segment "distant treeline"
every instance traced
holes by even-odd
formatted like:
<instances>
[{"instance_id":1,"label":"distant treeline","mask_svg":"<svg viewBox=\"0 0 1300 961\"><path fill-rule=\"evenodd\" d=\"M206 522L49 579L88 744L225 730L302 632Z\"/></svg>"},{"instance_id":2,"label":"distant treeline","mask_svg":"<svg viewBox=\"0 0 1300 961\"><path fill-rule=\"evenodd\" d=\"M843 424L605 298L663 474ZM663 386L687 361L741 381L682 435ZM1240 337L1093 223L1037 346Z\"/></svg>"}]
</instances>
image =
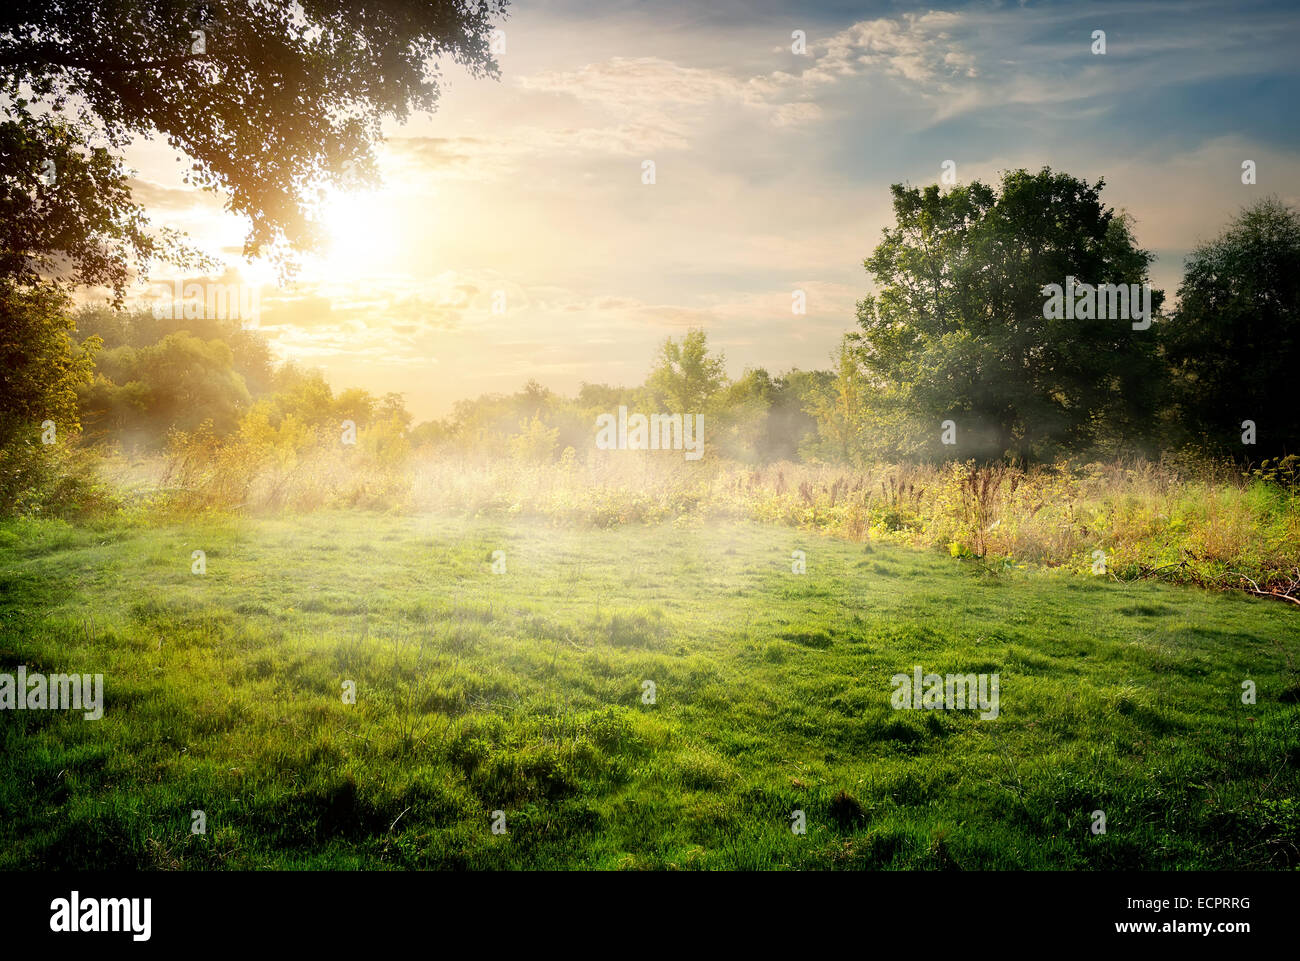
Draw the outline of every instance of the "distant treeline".
<instances>
[{"instance_id":1,"label":"distant treeline","mask_svg":"<svg viewBox=\"0 0 1300 961\"><path fill-rule=\"evenodd\" d=\"M263 335L220 320L158 320L149 312L88 308L76 314L77 337L97 340L92 380L78 389L79 418L85 439L96 444L117 444L134 451L162 450L174 437L201 429L218 439L255 429L280 434L287 442L301 430L339 432L349 420L360 432L382 425L402 431L412 447L544 460L558 458L567 447L582 451L593 446L595 417L624 405L631 411L703 412L711 452L750 463L799 458L802 449L815 456L819 437L816 413L831 387L831 373L794 371L775 378L759 368L733 381L725 376L722 358L709 355L705 333L693 330L678 341L669 339L645 384L633 388L584 383L575 397L564 397L532 381L512 395L497 394L459 401L450 416L414 425L400 394L377 396L356 387L335 393L321 373L289 363L276 365Z\"/></svg>"}]
</instances>

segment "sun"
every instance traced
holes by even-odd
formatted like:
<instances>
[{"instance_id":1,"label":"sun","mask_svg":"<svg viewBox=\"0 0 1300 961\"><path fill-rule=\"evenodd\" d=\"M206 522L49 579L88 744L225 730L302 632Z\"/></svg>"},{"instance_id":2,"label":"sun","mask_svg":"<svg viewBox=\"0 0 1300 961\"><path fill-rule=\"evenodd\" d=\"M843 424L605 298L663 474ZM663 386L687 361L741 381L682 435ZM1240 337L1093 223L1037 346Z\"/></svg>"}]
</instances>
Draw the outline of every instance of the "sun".
<instances>
[{"instance_id":1,"label":"sun","mask_svg":"<svg viewBox=\"0 0 1300 961\"><path fill-rule=\"evenodd\" d=\"M398 203L389 190L343 191L328 189L320 210L320 219L327 231L326 248L305 260L304 272L322 281L356 280L390 271L395 257L401 249L406 232Z\"/></svg>"}]
</instances>

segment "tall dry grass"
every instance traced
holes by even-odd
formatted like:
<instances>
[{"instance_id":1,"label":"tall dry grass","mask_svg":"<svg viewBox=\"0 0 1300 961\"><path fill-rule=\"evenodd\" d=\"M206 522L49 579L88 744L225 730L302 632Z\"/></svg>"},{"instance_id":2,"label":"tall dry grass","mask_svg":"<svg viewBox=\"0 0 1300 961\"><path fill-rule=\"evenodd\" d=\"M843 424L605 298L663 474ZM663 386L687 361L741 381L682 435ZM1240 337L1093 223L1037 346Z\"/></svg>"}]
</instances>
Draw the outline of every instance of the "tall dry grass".
<instances>
[{"instance_id":1,"label":"tall dry grass","mask_svg":"<svg viewBox=\"0 0 1300 961\"><path fill-rule=\"evenodd\" d=\"M1262 585L1284 585L1300 577L1300 493L1295 486L1245 475L1232 465L1132 459L1101 463L1032 467L954 463L935 465L884 464L865 469L783 462L757 469L717 460L689 462L674 452L589 451L582 457L569 447L557 461L422 454L365 442L349 448L326 442L291 448L190 437L157 463L117 466L152 510L299 511L344 508L546 518L558 525L597 526L734 518L776 523L857 540L884 540L947 551L954 556L1070 568L1092 573L1097 551L1103 552L1108 576L1127 578L1151 575L1211 585L1240 586L1242 574ZM153 486L142 478L152 470Z\"/></svg>"}]
</instances>

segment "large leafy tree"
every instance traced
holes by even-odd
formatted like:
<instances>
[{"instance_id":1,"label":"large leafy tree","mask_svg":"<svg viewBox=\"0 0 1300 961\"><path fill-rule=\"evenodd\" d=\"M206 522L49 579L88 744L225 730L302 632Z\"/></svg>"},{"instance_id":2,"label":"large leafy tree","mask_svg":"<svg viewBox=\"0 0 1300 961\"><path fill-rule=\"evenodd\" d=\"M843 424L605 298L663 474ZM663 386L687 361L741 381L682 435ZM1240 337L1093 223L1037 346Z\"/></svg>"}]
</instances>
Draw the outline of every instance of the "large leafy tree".
<instances>
[{"instance_id":1,"label":"large leafy tree","mask_svg":"<svg viewBox=\"0 0 1300 961\"><path fill-rule=\"evenodd\" d=\"M1044 316L1045 286L1066 284L1067 275L1088 284L1146 284L1152 255L1136 246L1128 219L1101 203L1102 180L1093 184L1045 168L1035 173L1019 170L1005 173L996 188L977 182L951 189L892 187L895 222L865 264L879 288L859 303L859 356L871 385L868 399L888 435L878 446L910 455L1045 458L1066 450L1081 451L1101 441L1127 446L1149 433L1151 412L1161 382L1153 335L1118 319L1049 319ZM955 421L957 445L943 446L940 424ZM1152 311L1158 311L1162 295L1153 291Z\"/></svg>"},{"instance_id":2,"label":"large leafy tree","mask_svg":"<svg viewBox=\"0 0 1300 961\"><path fill-rule=\"evenodd\" d=\"M1216 239L1197 247L1187 259L1175 317L1162 330L1166 353L1174 372L1179 418L1193 438L1215 451L1246 459L1300 451L1300 419L1295 414L1296 372L1300 362L1300 212L1270 197L1243 210ZM1256 446L1242 444L1243 420L1256 422Z\"/></svg>"},{"instance_id":3,"label":"large leafy tree","mask_svg":"<svg viewBox=\"0 0 1300 961\"><path fill-rule=\"evenodd\" d=\"M506 0L301 0L295 3L252 3L240 0L16 0L0 12L0 275L23 281L56 272L70 282L110 285L121 296L129 260L146 264L157 255L191 256L172 238L148 231L142 209L131 201L119 153L133 138L160 136L191 162L191 182L224 193L230 211L248 218L245 253L269 255L291 270L290 250L310 249L322 239L313 219L323 181L351 185L373 177L373 146L387 117L402 120L413 110L433 110L440 92L439 58L448 57L476 75L497 73L489 48L492 20L503 14Z\"/></svg>"}]
</instances>

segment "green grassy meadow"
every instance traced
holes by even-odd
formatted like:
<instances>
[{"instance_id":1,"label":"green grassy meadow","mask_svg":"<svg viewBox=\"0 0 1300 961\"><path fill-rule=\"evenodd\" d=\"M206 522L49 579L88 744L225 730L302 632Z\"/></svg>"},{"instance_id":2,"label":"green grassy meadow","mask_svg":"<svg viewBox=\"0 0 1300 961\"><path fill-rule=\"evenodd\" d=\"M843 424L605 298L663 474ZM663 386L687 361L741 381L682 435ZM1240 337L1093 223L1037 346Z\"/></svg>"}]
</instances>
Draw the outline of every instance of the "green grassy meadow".
<instances>
[{"instance_id":1,"label":"green grassy meadow","mask_svg":"<svg viewBox=\"0 0 1300 961\"><path fill-rule=\"evenodd\" d=\"M1285 604L1227 593L954 558L897 545L859 543L750 522L672 523L595 530L449 516L324 512L292 517L90 521L20 520L0 523L0 671L104 673L105 717L87 722L78 712L7 711L0 715L0 868L574 868L725 869L1294 868L1300 866L1300 687L1295 613ZM927 672L1000 673L1000 717L981 721L974 711L894 711L889 678L919 665ZM807 574L792 574L791 551L806 551ZM205 812L206 834L191 834L191 811ZM192 551L206 552L206 574L191 573ZM1256 682L1258 703L1241 703L1244 680ZM791 831L793 811L806 812L806 835ZM1093 810L1105 811L1106 833L1091 832ZM493 834L494 812L503 811L506 834ZM343 703L347 680L355 681L356 704ZM493 573L494 551L504 551L505 573Z\"/></svg>"}]
</instances>

